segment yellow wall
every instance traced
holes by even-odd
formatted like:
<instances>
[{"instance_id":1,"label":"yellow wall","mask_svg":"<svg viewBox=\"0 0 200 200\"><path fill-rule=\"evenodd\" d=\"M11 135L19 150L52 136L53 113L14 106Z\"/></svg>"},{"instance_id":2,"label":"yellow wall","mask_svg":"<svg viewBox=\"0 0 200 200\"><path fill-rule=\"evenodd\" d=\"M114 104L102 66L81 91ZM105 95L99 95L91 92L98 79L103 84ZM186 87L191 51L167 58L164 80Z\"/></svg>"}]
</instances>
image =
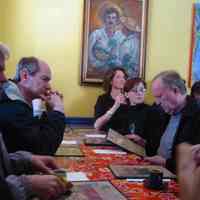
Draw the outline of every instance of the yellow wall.
<instances>
[{"instance_id":1,"label":"yellow wall","mask_svg":"<svg viewBox=\"0 0 200 200\"><path fill-rule=\"evenodd\" d=\"M53 78L52 82L53 86L59 90L64 94L66 113L71 116L73 115L78 116L91 116L93 112L93 107L96 97L99 93L99 89L92 87L83 87L79 86L79 70L80 60L81 38L82 25L83 5L83 0L75 0L71 1L67 0L61 0L57 1L53 0L9 0L5 1L1 1L4 7L7 7L8 12L5 13L4 19L6 22L6 26L4 32L5 36L5 40L10 46L13 53L12 58L8 64L7 72L8 76L13 76L15 66L20 57L32 55L41 57L47 61L51 66L53 73Z\"/></svg>"},{"instance_id":2,"label":"yellow wall","mask_svg":"<svg viewBox=\"0 0 200 200\"><path fill-rule=\"evenodd\" d=\"M0 3L0 41L3 40L3 28L4 30L3 25L3 9L1 5L1 0Z\"/></svg>"},{"instance_id":3,"label":"yellow wall","mask_svg":"<svg viewBox=\"0 0 200 200\"><path fill-rule=\"evenodd\" d=\"M91 87L84 87L79 85L81 39L82 33L83 0L61 0L57 1L53 0L0 0L0 8L6 8L6 12L3 13L3 20L4 24L3 33L0 34L0 38L10 46L13 52L12 57L8 64L7 71L8 76L13 76L14 71L14 67L20 57L32 55L40 57L46 60L51 66L53 73L53 78L52 82L53 86L62 92L65 98L65 106L66 114L72 116L92 116L93 112L93 107L97 97L101 92L101 88ZM147 53L146 74L146 80L149 82L156 73L166 69L176 69L187 80L188 69L191 25L191 12L193 0L149 0L148 27Z\"/></svg>"},{"instance_id":4,"label":"yellow wall","mask_svg":"<svg viewBox=\"0 0 200 200\"><path fill-rule=\"evenodd\" d=\"M192 7L193 0L170 0L166 1L156 0L150 1L149 12L148 34L147 51L146 76L146 80L149 82L155 74L160 72L164 70L173 69L177 70L181 74L185 80L188 80L189 62L189 52L191 36ZM147 96L151 99L151 97Z\"/></svg>"}]
</instances>

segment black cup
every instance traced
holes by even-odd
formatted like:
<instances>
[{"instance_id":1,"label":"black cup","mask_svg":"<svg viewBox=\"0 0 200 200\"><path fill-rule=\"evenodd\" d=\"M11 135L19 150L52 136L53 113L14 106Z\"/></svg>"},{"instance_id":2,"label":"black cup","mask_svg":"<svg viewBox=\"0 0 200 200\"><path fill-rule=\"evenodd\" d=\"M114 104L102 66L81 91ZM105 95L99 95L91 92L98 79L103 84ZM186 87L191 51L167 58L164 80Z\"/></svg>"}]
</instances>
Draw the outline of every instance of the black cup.
<instances>
[{"instance_id":1,"label":"black cup","mask_svg":"<svg viewBox=\"0 0 200 200\"><path fill-rule=\"evenodd\" d=\"M145 180L145 186L152 189L158 189L156 190L163 189L164 184L163 183L163 172L159 170L155 169L157 170L151 170L150 173L149 178Z\"/></svg>"},{"instance_id":2,"label":"black cup","mask_svg":"<svg viewBox=\"0 0 200 200\"><path fill-rule=\"evenodd\" d=\"M151 185L155 185L153 186L158 187L163 184L163 172L159 170L152 170L150 173L149 180L149 184Z\"/></svg>"}]
</instances>

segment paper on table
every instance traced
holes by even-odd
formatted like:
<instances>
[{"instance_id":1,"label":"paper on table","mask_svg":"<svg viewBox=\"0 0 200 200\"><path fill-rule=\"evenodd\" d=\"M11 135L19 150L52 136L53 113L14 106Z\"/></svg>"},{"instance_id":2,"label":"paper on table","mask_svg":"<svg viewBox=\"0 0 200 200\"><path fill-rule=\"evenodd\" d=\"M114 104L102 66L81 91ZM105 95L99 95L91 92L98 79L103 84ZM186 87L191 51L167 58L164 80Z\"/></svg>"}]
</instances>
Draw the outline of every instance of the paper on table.
<instances>
[{"instance_id":1,"label":"paper on table","mask_svg":"<svg viewBox=\"0 0 200 200\"><path fill-rule=\"evenodd\" d=\"M92 138L106 138L106 135L104 134L86 134L85 137Z\"/></svg>"},{"instance_id":2,"label":"paper on table","mask_svg":"<svg viewBox=\"0 0 200 200\"><path fill-rule=\"evenodd\" d=\"M63 139L62 144L71 145L76 145L77 143L77 141L75 140L64 140Z\"/></svg>"},{"instance_id":3,"label":"paper on table","mask_svg":"<svg viewBox=\"0 0 200 200\"><path fill-rule=\"evenodd\" d=\"M131 182L142 182L146 179L140 178L133 178L131 179L126 179L126 181ZM164 178L163 177L163 181L166 182L170 182L171 180L172 179Z\"/></svg>"},{"instance_id":4,"label":"paper on table","mask_svg":"<svg viewBox=\"0 0 200 200\"><path fill-rule=\"evenodd\" d=\"M96 150L92 150L97 154L128 154L125 152L116 150L112 150L100 149L94 149Z\"/></svg>"},{"instance_id":5,"label":"paper on table","mask_svg":"<svg viewBox=\"0 0 200 200\"><path fill-rule=\"evenodd\" d=\"M131 182L142 182L146 179L142 178L133 178L131 179L126 179L126 181Z\"/></svg>"},{"instance_id":6,"label":"paper on table","mask_svg":"<svg viewBox=\"0 0 200 200\"><path fill-rule=\"evenodd\" d=\"M85 173L83 172L67 172L67 181L88 181L89 180Z\"/></svg>"}]
</instances>

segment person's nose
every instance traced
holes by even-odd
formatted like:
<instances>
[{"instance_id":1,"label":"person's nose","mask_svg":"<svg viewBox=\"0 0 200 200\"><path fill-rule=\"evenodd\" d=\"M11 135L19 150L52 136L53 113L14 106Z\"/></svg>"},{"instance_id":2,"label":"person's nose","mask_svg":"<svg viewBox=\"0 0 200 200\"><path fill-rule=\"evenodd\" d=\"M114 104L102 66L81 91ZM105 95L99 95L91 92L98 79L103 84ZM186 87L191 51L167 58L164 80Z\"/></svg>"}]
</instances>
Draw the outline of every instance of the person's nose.
<instances>
[{"instance_id":1,"label":"person's nose","mask_svg":"<svg viewBox=\"0 0 200 200\"><path fill-rule=\"evenodd\" d=\"M46 84L46 88L47 90L51 90L51 86L49 82L47 83Z\"/></svg>"}]
</instances>

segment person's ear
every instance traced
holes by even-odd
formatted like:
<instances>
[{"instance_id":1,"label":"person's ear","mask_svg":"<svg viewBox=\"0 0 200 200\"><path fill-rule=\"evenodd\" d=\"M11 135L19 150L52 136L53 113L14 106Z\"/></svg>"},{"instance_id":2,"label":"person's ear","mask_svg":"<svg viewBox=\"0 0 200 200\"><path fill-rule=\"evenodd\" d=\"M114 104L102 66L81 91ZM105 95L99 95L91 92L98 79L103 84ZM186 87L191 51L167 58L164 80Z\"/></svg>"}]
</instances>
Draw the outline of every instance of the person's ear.
<instances>
[{"instance_id":1,"label":"person's ear","mask_svg":"<svg viewBox=\"0 0 200 200\"><path fill-rule=\"evenodd\" d=\"M174 87L173 90L175 94L179 93L181 91L176 87Z\"/></svg>"}]
</instances>

